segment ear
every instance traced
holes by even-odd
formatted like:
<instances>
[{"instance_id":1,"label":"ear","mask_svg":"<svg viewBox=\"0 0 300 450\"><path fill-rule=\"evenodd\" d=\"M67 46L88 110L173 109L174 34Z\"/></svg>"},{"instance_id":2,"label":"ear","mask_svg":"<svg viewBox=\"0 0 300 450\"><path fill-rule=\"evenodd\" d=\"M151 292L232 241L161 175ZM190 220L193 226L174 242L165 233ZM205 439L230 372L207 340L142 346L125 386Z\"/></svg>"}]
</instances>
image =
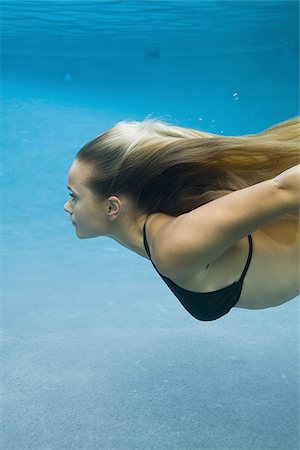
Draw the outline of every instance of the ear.
<instances>
[{"instance_id":1,"label":"ear","mask_svg":"<svg viewBox=\"0 0 300 450\"><path fill-rule=\"evenodd\" d=\"M111 196L107 199L106 211L106 215L107 215L109 220L115 220L119 215L122 210L122 202L120 198L116 196Z\"/></svg>"}]
</instances>

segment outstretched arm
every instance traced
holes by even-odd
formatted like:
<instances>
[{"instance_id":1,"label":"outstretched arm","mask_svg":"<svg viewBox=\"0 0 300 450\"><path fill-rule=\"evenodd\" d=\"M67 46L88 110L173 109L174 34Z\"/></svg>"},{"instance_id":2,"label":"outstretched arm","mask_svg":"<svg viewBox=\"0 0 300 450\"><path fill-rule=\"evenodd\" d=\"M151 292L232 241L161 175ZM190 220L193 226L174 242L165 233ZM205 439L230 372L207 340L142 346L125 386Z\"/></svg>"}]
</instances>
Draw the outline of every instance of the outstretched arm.
<instances>
[{"instance_id":1,"label":"outstretched arm","mask_svg":"<svg viewBox=\"0 0 300 450\"><path fill-rule=\"evenodd\" d=\"M210 263L216 259L239 240L268 223L285 214L295 212L299 209L300 175L300 165L291 168L274 178L231 193L184 214L164 222L162 226L157 225L151 247L152 258L160 271L171 278L178 276L184 268L186 273L194 268L203 269Z\"/></svg>"}]
</instances>

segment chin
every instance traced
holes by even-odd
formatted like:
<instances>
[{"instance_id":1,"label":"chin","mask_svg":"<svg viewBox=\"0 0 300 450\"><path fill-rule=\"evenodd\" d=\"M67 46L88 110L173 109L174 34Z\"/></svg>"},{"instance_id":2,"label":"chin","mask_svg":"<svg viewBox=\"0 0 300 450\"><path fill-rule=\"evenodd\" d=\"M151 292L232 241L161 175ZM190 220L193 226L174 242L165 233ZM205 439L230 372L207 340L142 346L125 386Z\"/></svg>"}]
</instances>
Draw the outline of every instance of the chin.
<instances>
[{"instance_id":1,"label":"chin","mask_svg":"<svg viewBox=\"0 0 300 450\"><path fill-rule=\"evenodd\" d=\"M76 229L76 234L77 238L82 239L89 239L94 238L99 236L95 234L96 235L90 234L82 234L77 230Z\"/></svg>"}]
</instances>

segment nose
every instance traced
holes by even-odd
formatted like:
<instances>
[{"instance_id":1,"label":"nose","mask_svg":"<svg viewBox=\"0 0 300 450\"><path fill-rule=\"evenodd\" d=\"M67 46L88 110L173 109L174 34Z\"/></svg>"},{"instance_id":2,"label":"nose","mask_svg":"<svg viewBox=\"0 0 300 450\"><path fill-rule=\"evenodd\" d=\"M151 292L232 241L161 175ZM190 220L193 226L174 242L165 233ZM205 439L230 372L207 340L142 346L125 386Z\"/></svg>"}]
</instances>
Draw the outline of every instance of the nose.
<instances>
[{"instance_id":1,"label":"nose","mask_svg":"<svg viewBox=\"0 0 300 450\"><path fill-rule=\"evenodd\" d=\"M68 208L69 200L64 204L64 211L69 212L67 213L71 213L70 208Z\"/></svg>"}]
</instances>

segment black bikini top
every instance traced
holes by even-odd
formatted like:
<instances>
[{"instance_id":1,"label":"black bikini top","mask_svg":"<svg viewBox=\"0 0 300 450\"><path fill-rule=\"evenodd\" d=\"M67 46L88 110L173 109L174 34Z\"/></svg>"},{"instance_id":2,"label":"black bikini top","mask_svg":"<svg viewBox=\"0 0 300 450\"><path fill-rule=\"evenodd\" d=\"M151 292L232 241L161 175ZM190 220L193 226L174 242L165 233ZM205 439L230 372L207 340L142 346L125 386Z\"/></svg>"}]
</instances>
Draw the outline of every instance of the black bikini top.
<instances>
[{"instance_id":1,"label":"black bikini top","mask_svg":"<svg viewBox=\"0 0 300 450\"><path fill-rule=\"evenodd\" d=\"M156 267L152 260L146 236L145 225L144 226L143 232L144 238L144 247L155 269L161 277L178 299L186 310L195 318L202 321L210 321L215 320L227 314L230 310L238 301L240 297L244 279L248 270L251 261L253 248L252 237L248 234L249 247L249 251L246 264L239 280L230 285L216 291L200 293L191 291L184 289L177 285L170 279L161 274Z\"/></svg>"}]
</instances>

